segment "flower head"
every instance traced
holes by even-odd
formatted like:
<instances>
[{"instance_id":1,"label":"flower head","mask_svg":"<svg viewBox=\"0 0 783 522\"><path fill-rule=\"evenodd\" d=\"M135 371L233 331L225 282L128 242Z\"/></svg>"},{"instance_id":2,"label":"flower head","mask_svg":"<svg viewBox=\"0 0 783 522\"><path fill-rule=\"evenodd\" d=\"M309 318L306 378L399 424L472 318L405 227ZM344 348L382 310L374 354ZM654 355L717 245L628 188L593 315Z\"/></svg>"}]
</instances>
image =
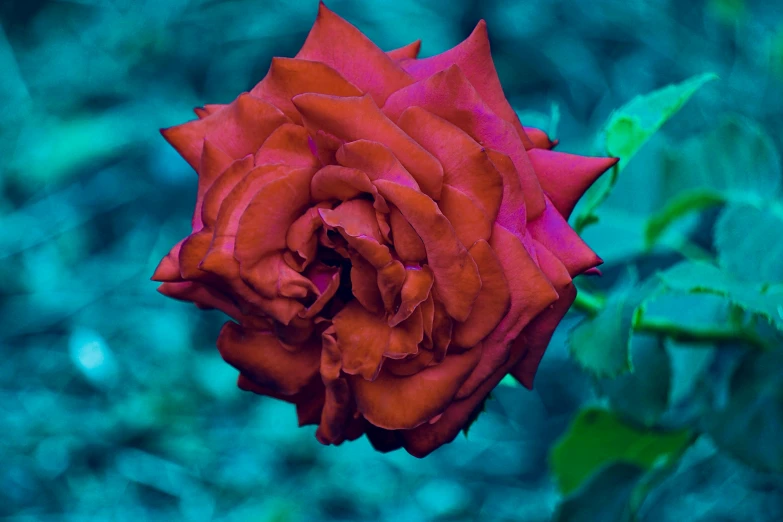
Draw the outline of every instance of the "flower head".
<instances>
[{"instance_id":1,"label":"flower head","mask_svg":"<svg viewBox=\"0 0 783 522\"><path fill-rule=\"evenodd\" d=\"M616 160L578 156L551 151L553 144L542 131L523 127L503 93L492 59L483 20L463 43L437 56L418 60L419 41L385 54L358 30L321 4L314 26L296 58L274 58L265 79L228 105L207 105L196 110L199 119L161 131L167 140L199 174L192 233L164 256L154 275L164 295L221 310L234 319L225 324L216 343L223 358L239 370L240 388L296 404L300 425L318 424L316 435L323 444L337 444L366 434L375 447L384 451L401 448L421 457L453 439L488 393L509 372L529 387L551 335L576 296L572 278L601 262L566 222L579 196Z\"/></svg>"}]
</instances>

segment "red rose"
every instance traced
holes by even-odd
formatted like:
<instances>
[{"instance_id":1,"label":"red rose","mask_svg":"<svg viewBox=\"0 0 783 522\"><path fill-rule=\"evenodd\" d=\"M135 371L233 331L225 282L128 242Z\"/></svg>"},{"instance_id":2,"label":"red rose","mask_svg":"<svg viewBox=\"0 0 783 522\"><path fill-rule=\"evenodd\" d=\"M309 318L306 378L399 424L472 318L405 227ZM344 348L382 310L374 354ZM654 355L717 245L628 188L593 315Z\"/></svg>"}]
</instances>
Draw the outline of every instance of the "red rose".
<instances>
[{"instance_id":1,"label":"red rose","mask_svg":"<svg viewBox=\"0 0 783 522\"><path fill-rule=\"evenodd\" d=\"M419 41L385 54L354 27L321 5L313 28L296 58L274 58L266 78L231 103L195 109L199 119L162 131L164 136L200 175L192 234L174 246L153 275L164 295L223 311L235 320L225 323L217 343L222 357L240 371L239 388L295 403L300 425L317 424L317 439L327 445L366 435L382 452L402 447L419 458L454 438L483 399L510 372L528 388L553 331L576 296L572 278L602 262L565 222L580 195L615 159L582 157L549 150L553 145L542 131L523 127L505 98L492 60L483 20L463 43L437 56L418 60Z\"/></svg>"}]
</instances>

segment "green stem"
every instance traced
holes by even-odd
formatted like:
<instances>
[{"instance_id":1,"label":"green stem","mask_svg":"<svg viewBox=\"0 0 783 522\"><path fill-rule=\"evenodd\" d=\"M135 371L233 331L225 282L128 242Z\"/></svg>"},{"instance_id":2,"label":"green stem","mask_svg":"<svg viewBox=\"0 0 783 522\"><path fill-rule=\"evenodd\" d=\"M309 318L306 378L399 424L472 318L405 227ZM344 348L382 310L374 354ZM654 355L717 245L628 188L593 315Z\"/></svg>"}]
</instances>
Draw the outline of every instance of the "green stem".
<instances>
[{"instance_id":1,"label":"green stem","mask_svg":"<svg viewBox=\"0 0 783 522\"><path fill-rule=\"evenodd\" d=\"M605 304L605 298L581 289L579 289L572 307L586 313L588 316L593 317L599 313L603 308Z\"/></svg>"}]
</instances>

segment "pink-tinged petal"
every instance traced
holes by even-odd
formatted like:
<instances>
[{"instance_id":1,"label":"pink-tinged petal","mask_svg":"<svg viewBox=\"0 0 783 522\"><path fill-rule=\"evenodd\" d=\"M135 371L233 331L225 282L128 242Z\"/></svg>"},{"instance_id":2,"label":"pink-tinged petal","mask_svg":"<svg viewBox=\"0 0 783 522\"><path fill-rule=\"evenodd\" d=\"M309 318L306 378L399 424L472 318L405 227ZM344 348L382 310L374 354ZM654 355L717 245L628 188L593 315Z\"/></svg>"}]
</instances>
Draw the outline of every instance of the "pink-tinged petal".
<instances>
[{"instance_id":1,"label":"pink-tinged petal","mask_svg":"<svg viewBox=\"0 0 783 522\"><path fill-rule=\"evenodd\" d=\"M365 92L370 93L378 104L382 104L391 93L413 82L412 78L389 57L355 27L328 9L321 2L316 20L308 36L296 58L321 62L338 71L342 76Z\"/></svg>"},{"instance_id":2,"label":"pink-tinged petal","mask_svg":"<svg viewBox=\"0 0 783 522\"><path fill-rule=\"evenodd\" d=\"M351 257L351 269L350 273L351 279L352 292L358 301L365 308L376 315L380 315L384 309L384 302L377 282L378 277L376 269L360 255L354 253Z\"/></svg>"},{"instance_id":3,"label":"pink-tinged petal","mask_svg":"<svg viewBox=\"0 0 783 522\"><path fill-rule=\"evenodd\" d=\"M373 196L375 210L382 212L388 212L388 207L385 201L379 194L376 187L372 184L365 171L336 165L328 165L317 171L311 182L310 192L313 200L320 201L335 199L346 201L356 197L363 193L367 193Z\"/></svg>"},{"instance_id":4,"label":"pink-tinged petal","mask_svg":"<svg viewBox=\"0 0 783 522\"><path fill-rule=\"evenodd\" d=\"M314 169L293 169L288 174L270 181L261 187L255 195L240 218L235 240L234 257L239 261L241 278L253 286L260 284L264 278L262 263L265 257L275 252L286 248L286 237L288 229L293 223L306 209L310 202L309 189Z\"/></svg>"},{"instance_id":5,"label":"pink-tinged petal","mask_svg":"<svg viewBox=\"0 0 783 522\"><path fill-rule=\"evenodd\" d=\"M414 106L404 110L399 119L398 126L435 157L442 164L444 171L443 183L450 185L475 199L489 218L493 221L497 218L503 194L503 179L487 155L483 147L460 128L422 108Z\"/></svg>"},{"instance_id":6,"label":"pink-tinged petal","mask_svg":"<svg viewBox=\"0 0 783 522\"><path fill-rule=\"evenodd\" d=\"M260 385L252 381L250 377L240 374L237 380L237 385L241 390L272 397L276 399L295 404L298 420L299 427L319 424L324 403L325 390L320 376L313 378L308 385L299 392L293 395L283 395Z\"/></svg>"},{"instance_id":7,"label":"pink-tinged petal","mask_svg":"<svg viewBox=\"0 0 783 522\"><path fill-rule=\"evenodd\" d=\"M391 232L395 251L401 260L409 262L421 262L426 260L427 254L424 243L421 238L406 219L395 206L391 206L389 215Z\"/></svg>"},{"instance_id":8,"label":"pink-tinged petal","mask_svg":"<svg viewBox=\"0 0 783 522\"><path fill-rule=\"evenodd\" d=\"M456 233L446 217L441 213L434 201L425 195L407 187L383 180L374 181L380 193L390 202L394 204L424 242L428 263L434 274L434 287L442 298L447 311L450 316L459 321L465 320L469 314L473 303L480 290L481 282L476 264L458 239Z\"/></svg>"},{"instance_id":9,"label":"pink-tinged petal","mask_svg":"<svg viewBox=\"0 0 783 522\"><path fill-rule=\"evenodd\" d=\"M208 283L215 283L219 279L203 271L199 266L207 253L212 242L213 234L211 228L205 228L188 236L182 244L179 254L179 266L180 274L183 279Z\"/></svg>"},{"instance_id":10,"label":"pink-tinged petal","mask_svg":"<svg viewBox=\"0 0 783 522\"><path fill-rule=\"evenodd\" d=\"M340 269L336 267L331 267L320 263L310 265L305 273L306 277L311 280L317 289L319 294L315 301L305 310L299 313L300 317L307 319L315 317L336 293L339 287L340 281Z\"/></svg>"},{"instance_id":11,"label":"pink-tinged petal","mask_svg":"<svg viewBox=\"0 0 783 522\"><path fill-rule=\"evenodd\" d=\"M572 284L565 288L559 289L560 297L553 306L542 313L530 323L515 342L514 350L523 350L524 355L508 371L522 384L528 389L532 389L535 375L541 360L555 330L575 299L577 291L575 286Z\"/></svg>"},{"instance_id":12,"label":"pink-tinged petal","mask_svg":"<svg viewBox=\"0 0 783 522\"><path fill-rule=\"evenodd\" d=\"M422 191L434 199L438 198L443 176L442 166L437 160L385 116L369 96L340 98L332 96L313 94L303 94L294 98L293 102L303 116L305 125L312 132L320 129L345 141L367 140L379 142L389 149L421 187Z\"/></svg>"},{"instance_id":13,"label":"pink-tinged petal","mask_svg":"<svg viewBox=\"0 0 783 522\"><path fill-rule=\"evenodd\" d=\"M496 254L485 240L480 240L471 246L469 252L478 266L482 282L481 290L473 306L470 316L463 322L455 324L452 332L451 343L455 346L468 348L477 344L488 335L500 322L510 309L511 297L507 279L504 273L502 265Z\"/></svg>"},{"instance_id":14,"label":"pink-tinged petal","mask_svg":"<svg viewBox=\"0 0 783 522\"><path fill-rule=\"evenodd\" d=\"M182 281L179 264L179 255L182 245L185 240L184 239L173 246L169 253L162 258L154 272L151 278L152 281L163 282L178 282Z\"/></svg>"},{"instance_id":15,"label":"pink-tinged petal","mask_svg":"<svg viewBox=\"0 0 783 522\"><path fill-rule=\"evenodd\" d=\"M528 229L532 237L538 241L556 256L566 267L572 277L582 273L591 268L601 264L602 260L586 244L570 226L565 219L552 204L548 203L546 210L540 217L528 223Z\"/></svg>"},{"instance_id":16,"label":"pink-tinged petal","mask_svg":"<svg viewBox=\"0 0 783 522\"><path fill-rule=\"evenodd\" d=\"M223 201L231 191L244 177L253 167L253 157L249 155L241 159L235 161L218 176L210 185L206 190L204 196L201 201L201 220L204 227L209 228L213 227L217 218L219 210Z\"/></svg>"},{"instance_id":17,"label":"pink-tinged petal","mask_svg":"<svg viewBox=\"0 0 783 522\"><path fill-rule=\"evenodd\" d=\"M544 204L543 193L530 163L519 135L512 125L495 114L483 101L457 65L448 68L393 94L384 106L382 111L393 121L399 121L403 111L412 106L418 106L450 122L464 131L485 148L493 149L507 155L512 161L517 172L517 179L504 179L504 194L499 219L505 219L508 214L517 214L522 199L527 208L528 215L535 217L543 211Z\"/></svg>"},{"instance_id":18,"label":"pink-tinged petal","mask_svg":"<svg viewBox=\"0 0 783 522\"><path fill-rule=\"evenodd\" d=\"M357 376L349 376L348 379L355 396L358 411L371 423L381 428L407 430L423 424L446 409L452 401L455 393L476 365L481 355L481 350L477 349L458 355L451 355L438 365L425 368L417 374L405 377L399 377L383 370L374 381L369 381Z\"/></svg>"},{"instance_id":19,"label":"pink-tinged petal","mask_svg":"<svg viewBox=\"0 0 783 522\"><path fill-rule=\"evenodd\" d=\"M317 240L316 231L320 229L323 223L318 212L320 208L328 208L327 203L320 203L309 209L292 223L286 234L286 246L291 252L291 256L283 254L287 264L298 271L304 270L315 258L317 250Z\"/></svg>"},{"instance_id":20,"label":"pink-tinged petal","mask_svg":"<svg viewBox=\"0 0 783 522\"><path fill-rule=\"evenodd\" d=\"M247 329L230 321L225 323L218 337L218 349L223 359L258 384L285 395L293 395L304 389L318 372L320 363L320 342L312 341L305 347L294 354L283 347L272 332Z\"/></svg>"},{"instance_id":21,"label":"pink-tinged petal","mask_svg":"<svg viewBox=\"0 0 783 522\"><path fill-rule=\"evenodd\" d=\"M433 299L433 317L431 330L432 348L434 355L434 361L439 363L443 360L451 346L451 339L455 322L447 313L444 304L438 299Z\"/></svg>"},{"instance_id":22,"label":"pink-tinged petal","mask_svg":"<svg viewBox=\"0 0 783 522\"><path fill-rule=\"evenodd\" d=\"M301 124L301 117L291 101L294 96L309 92L339 96L361 96L363 92L328 65L319 61L273 57L266 77L251 90L250 94L270 103L278 108L295 123Z\"/></svg>"},{"instance_id":23,"label":"pink-tinged petal","mask_svg":"<svg viewBox=\"0 0 783 522\"><path fill-rule=\"evenodd\" d=\"M472 198L450 185L444 185L438 206L443 214L449 221L454 229L460 242L466 246L472 245L478 240L488 240L491 234L493 223L490 219Z\"/></svg>"},{"instance_id":24,"label":"pink-tinged petal","mask_svg":"<svg viewBox=\"0 0 783 522\"><path fill-rule=\"evenodd\" d=\"M161 130L164 137L194 169L198 169L205 138L212 142L235 160L254 153L274 130L281 125L290 121L279 109L245 92L229 105L206 117Z\"/></svg>"},{"instance_id":25,"label":"pink-tinged petal","mask_svg":"<svg viewBox=\"0 0 783 522\"><path fill-rule=\"evenodd\" d=\"M598 178L602 174L617 163L618 158L598 157L587 157L540 149L529 150L529 157L543 188L560 214L567 219L570 215L577 202L585 192Z\"/></svg>"},{"instance_id":26,"label":"pink-tinged petal","mask_svg":"<svg viewBox=\"0 0 783 522\"><path fill-rule=\"evenodd\" d=\"M308 143L309 135L304 127L292 124L283 124L270 135L254 155L254 162L256 166L267 164L283 164L298 167L317 168L320 164L317 157L313 154Z\"/></svg>"},{"instance_id":27,"label":"pink-tinged petal","mask_svg":"<svg viewBox=\"0 0 783 522\"><path fill-rule=\"evenodd\" d=\"M342 203L333 210L325 209L320 209L319 213L325 225L337 229L349 245L353 248L375 267L379 269L393 261L388 247L382 244L383 240L375 218L375 212L371 203L365 200L354 199Z\"/></svg>"},{"instance_id":28,"label":"pink-tinged petal","mask_svg":"<svg viewBox=\"0 0 783 522\"><path fill-rule=\"evenodd\" d=\"M598 268L594 267L587 270L583 273L583 275L592 276L599 276L599 277L603 275L601 271Z\"/></svg>"},{"instance_id":29,"label":"pink-tinged petal","mask_svg":"<svg viewBox=\"0 0 783 522\"><path fill-rule=\"evenodd\" d=\"M421 40L417 40L402 47L385 52L390 58L396 61L407 59L413 59L417 58L421 47Z\"/></svg>"},{"instance_id":30,"label":"pink-tinged petal","mask_svg":"<svg viewBox=\"0 0 783 522\"><path fill-rule=\"evenodd\" d=\"M514 179L518 179L517 172L513 162L509 156L495 150L487 149L486 154L504 181L502 205L495 223L500 225L519 236L524 235L525 228L528 217L524 201L520 193L513 188L514 184Z\"/></svg>"},{"instance_id":31,"label":"pink-tinged petal","mask_svg":"<svg viewBox=\"0 0 783 522\"><path fill-rule=\"evenodd\" d=\"M198 107L194 108L194 113L201 119L206 117L217 112L226 106L225 104L207 104L202 107Z\"/></svg>"},{"instance_id":32,"label":"pink-tinged petal","mask_svg":"<svg viewBox=\"0 0 783 522\"><path fill-rule=\"evenodd\" d=\"M394 315L389 321L389 326L395 326L409 317L418 306L425 300L430 293L434 280L431 269L426 265L419 267L413 267L409 266L405 268L405 279L400 293L401 301L399 308Z\"/></svg>"},{"instance_id":33,"label":"pink-tinged petal","mask_svg":"<svg viewBox=\"0 0 783 522\"><path fill-rule=\"evenodd\" d=\"M391 233L391 229L390 216L388 212L381 212L376 209L376 219L379 229L384 240L387 244L392 244Z\"/></svg>"},{"instance_id":34,"label":"pink-tinged petal","mask_svg":"<svg viewBox=\"0 0 783 522\"><path fill-rule=\"evenodd\" d=\"M248 320L240 311L228 296L208 286L198 283L186 281L184 282L167 282L158 286L158 292L168 297L178 300L191 302L203 309L219 309L231 317L239 321Z\"/></svg>"},{"instance_id":35,"label":"pink-tinged petal","mask_svg":"<svg viewBox=\"0 0 783 522\"><path fill-rule=\"evenodd\" d=\"M201 160L198 171L199 175L196 202L192 219L192 227L193 231L197 231L202 228L203 224L201 217L202 204L205 194L219 176L229 168L234 161L232 157L223 151L209 140L205 140L203 146Z\"/></svg>"},{"instance_id":36,"label":"pink-tinged petal","mask_svg":"<svg viewBox=\"0 0 783 522\"><path fill-rule=\"evenodd\" d=\"M341 165L363 171L370 180L384 179L419 190L420 186L414 178L405 168L389 148L378 142L366 140L357 140L345 144L336 152L336 159Z\"/></svg>"},{"instance_id":37,"label":"pink-tinged petal","mask_svg":"<svg viewBox=\"0 0 783 522\"><path fill-rule=\"evenodd\" d=\"M553 148L556 144L556 142L552 141L545 132L539 129L531 127L523 127L526 133L532 142L534 149L544 149L549 150Z\"/></svg>"},{"instance_id":38,"label":"pink-tinged petal","mask_svg":"<svg viewBox=\"0 0 783 522\"><path fill-rule=\"evenodd\" d=\"M490 241L490 245L500 261L508 283L511 299L509 311L483 343L484 347L484 355L475 370L466 381L457 394L457 398L462 399L470 395L501 366L508 361L512 342L532 319L557 300L558 294L546 276L538 266L532 256L536 252L529 252L517 236L496 224Z\"/></svg>"},{"instance_id":39,"label":"pink-tinged petal","mask_svg":"<svg viewBox=\"0 0 783 522\"><path fill-rule=\"evenodd\" d=\"M461 43L449 50L438 55L413 61L403 62L402 67L418 81L426 78L453 65L457 65L462 71L484 101L494 113L513 125L525 148L531 148L533 144L523 129L518 117L506 98L504 93L492 58L485 20L481 20L469 37Z\"/></svg>"}]
</instances>

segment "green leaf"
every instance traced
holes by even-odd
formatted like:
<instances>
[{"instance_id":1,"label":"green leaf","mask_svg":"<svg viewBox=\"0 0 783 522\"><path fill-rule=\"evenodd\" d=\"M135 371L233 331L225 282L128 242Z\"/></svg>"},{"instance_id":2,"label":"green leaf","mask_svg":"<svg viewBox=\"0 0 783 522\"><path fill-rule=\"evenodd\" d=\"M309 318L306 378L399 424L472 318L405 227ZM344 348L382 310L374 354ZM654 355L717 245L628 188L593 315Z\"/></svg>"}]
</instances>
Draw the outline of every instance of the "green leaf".
<instances>
[{"instance_id":1,"label":"green leaf","mask_svg":"<svg viewBox=\"0 0 783 522\"><path fill-rule=\"evenodd\" d=\"M668 408L672 369L663 342L663 337L655 335L634 335L631 344L631 353L635 371L615 378L607 378L596 380L596 386L601 394L607 397L613 411L620 413L623 417L645 426L652 426Z\"/></svg>"},{"instance_id":2,"label":"green leaf","mask_svg":"<svg viewBox=\"0 0 783 522\"><path fill-rule=\"evenodd\" d=\"M764 471L783 472L783 389L783 350L779 349L766 352L755 351L748 352L731 377L728 402L725 408L709 416L707 422L707 430L717 446L749 465Z\"/></svg>"},{"instance_id":3,"label":"green leaf","mask_svg":"<svg viewBox=\"0 0 783 522\"><path fill-rule=\"evenodd\" d=\"M638 287L633 274L610 294L604 306L595 317L587 318L576 326L568 335L568 349L575 361L590 374L598 378L613 377L633 370L630 352L631 331L635 318L643 302L652 293L652 286L648 284Z\"/></svg>"},{"instance_id":4,"label":"green leaf","mask_svg":"<svg viewBox=\"0 0 783 522\"><path fill-rule=\"evenodd\" d=\"M725 197L717 191L709 189L697 189L680 193L668 202L662 210L650 217L645 229L645 241L647 248L653 246L668 228L673 223L680 218L693 212L700 211L724 203Z\"/></svg>"},{"instance_id":5,"label":"green leaf","mask_svg":"<svg viewBox=\"0 0 783 522\"><path fill-rule=\"evenodd\" d=\"M673 84L647 94L638 96L612 113L599 134L599 153L621 158L618 164L607 174L601 177L586 194L584 203L575 216L574 229L579 232L588 225L597 221L596 210L607 197L616 183L621 172L636 153L662 125L681 109L684 104L707 82L717 79L716 74L708 73L692 77L679 84Z\"/></svg>"},{"instance_id":6,"label":"green leaf","mask_svg":"<svg viewBox=\"0 0 783 522\"><path fill-rule=\"evenodd\" d=\"M567 494L577 489L582 483L603 466L616 462L632 463L646 470L670 461L670 457L675 456L690 442L690 432L686 430L667 432L638 428L625 423L615 413L595 408L588 408L581 411L572 423L568 431L555 445L550 456L550 464L558 486L563 493Z\"/></svg>"},{"instance_id":7,"label":"green leaf","mask_svg":"<svg viewBox=\"0 0 783 522\"><path fill-rule=\"evenodd\" d=\"M690 522L771 521L783 519L783 476L758 473L722 453L716 453L714 448L704 450L709 440L701 439L688 450L680 461L678 469L663 480L649 492L637 513L637 521L644 522L686 521Z\"/></svg>"},{"instance_id":8,"label":"green leaf","mask_svg":"<svg viewBox=\"0 0 783 522\"><path fill-rule=\"evenodd\" d=\"M646 238L648 248L657 242L665 230L686 215L728 202L748 202L756 205L779 197L782 182L780 157L774 144L767 134L755 122L739 116L733 115L723 120L719 126L705 135L692 138L665 154L666 166L662 181L665 190L662 196L667 203L662 209L651 216L647 225Z\"/></svg>"},{"instance_id":9,"label":"green leaf","mask_svg":"<svg viewBox=\"0 0 783 522\"><path fill-rule=\"evenodd\" d=\"M732 205L723 210L715 226L715 246L718 251L720 266L741 280L763 283L783 283L783 241L778 240L783 229L783 216L780 211L774 211L772 208L765 210L749 205Z\"/></svg>"},{"instance_id":10,"label":"green leaf","mask_svg":"<svg viewBox=\"0 0 783 522\"><path fill-rule=\"evenodd\" d=\"M723 296L731 303L745 311L765 319L779 330L783 332L783 288L779 286L765 289L762 285L752 285L746 282L739 280L725 271L711 264L704 262L683 262L658 275L666 287L679 291L689 293L705 292Z\"/></svg>"},{"instance_id":11,"label":"green leaf","mask_svg":"<svg viewBox=\"0 0 783 522\"><path fill-rule=\"evenodd\" d=\"M603 468L597 473L581 488L572 495L563 500L557 508L553 518L553 522L631 522L633 515L630 504L635 487L644 474L645 470L637 465L623 463L615 463Z\"/></svg>"}]
</instances>

